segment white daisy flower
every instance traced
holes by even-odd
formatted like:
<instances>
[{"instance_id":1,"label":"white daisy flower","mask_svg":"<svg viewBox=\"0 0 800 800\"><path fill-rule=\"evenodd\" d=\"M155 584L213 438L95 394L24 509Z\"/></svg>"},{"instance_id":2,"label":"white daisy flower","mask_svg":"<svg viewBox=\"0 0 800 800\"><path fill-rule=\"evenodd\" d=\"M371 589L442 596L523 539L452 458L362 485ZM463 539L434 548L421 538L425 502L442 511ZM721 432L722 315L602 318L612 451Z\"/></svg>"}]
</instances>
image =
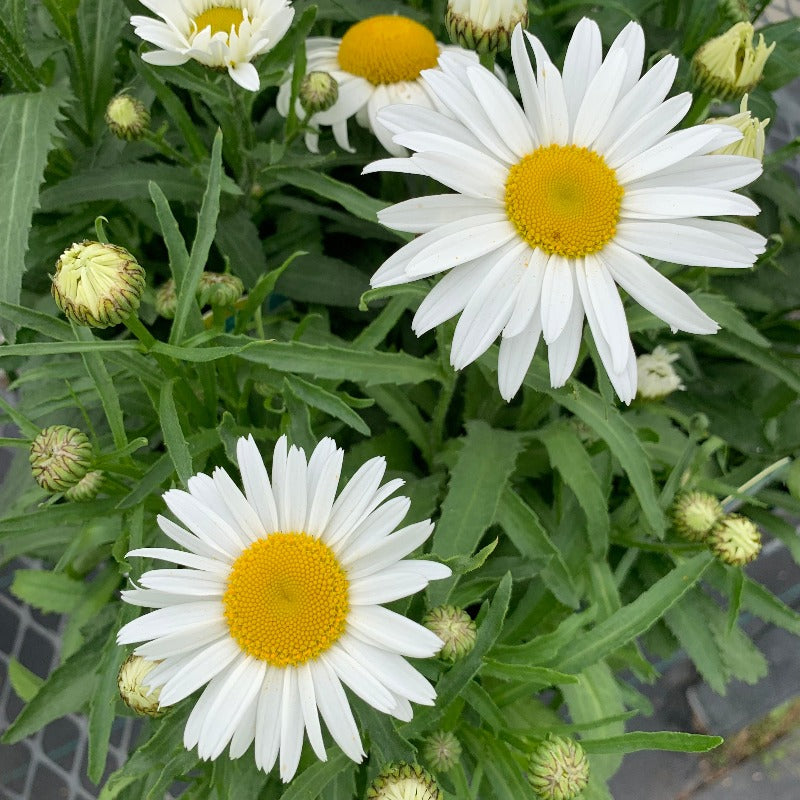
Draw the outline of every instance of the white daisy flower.
<instances>
[{"instance_id":1,"label":"white daisy flower","mask_svg":"<svg viewBox=\"0 0 800 800\"><path fill-rule=\"evenodd\" d=\"M465 65L479 63L477 55L458 47L441 45L426 27L411 19L397 15L380 15L365 19L351 26L342 38L313 37L306 40L307 72L328 72L339 84L338 100L329 109L312 115L307 121L309 128L305 137L306 147L313 152L318 152L319 126L331 126L337 145L350 152L355 152L349 142L347 122L353 115L362 127L368 128L392 155L405 155L407 151L392 142L392 133L377 120L377 112L387 105L399 103L419 106L430 109L437 107L437 100L420 77L422 70L436 67L441 53L448 52ZM280 87L276 108L284 117L288 115L291 92L291 78ZM300 119L306 118L299 101L296 110Z\"/></svg>"},{"instance_id":2,"label":"white daisy flower","mask_svg":"<svg viewBox=\"0 0 800 800\"><path fill-rule=\"evenodd\" d=\"M209 67L226 69L233 80L247 90L258 91L260 84L258 72L251 62L255 57L272 49L286 33L293 19L294 11L287 0L228 0L222 3L211 0L139 0L162 20L136 15L130 18L138 37L161 48L141 55L145 62L163 66L177 66L193 59Z\"/></svg>"},{"instance_id":3,"label":"white daisy flower","mask_svg":"<svg viewBox=\"0 0 800 800\"><path fill-rule=\"evenodd\" d=\"M644 399L662 399L677 390L685 390L685 387L673 365L679 358L678 353L671 353L664 347L659 345L650 353L641 354L637 359L637 384L638 396Z\"/></svg>"},{"instance_id":4,"label":"white daisy flower","mask_svg":"<svg viewBox=\"0 0 800 800\"><path fill-rule=\"evenodd\" d=\"M404 482L395 479L380 487L386 466L383 457L366 461L336 497L343 455L331 438L323 439L310 457L281 437L274 448L271 481L253 438L239 439L237 453L244 494L223 469L191 478L186 492L172 489L163 495L167 505L185 528L159 515L159 527L182 549L140 548L128 555L169 561L184 568L148 570L139 579L142 587L123 592L125 602L155 609L121 628L118 643L139 643L134 654L162 662L148 674L148 687L160 690L160 707L171 706L205 686L187 721L183 744L204 759L216 759L230 744L230 758L240 757L253 742L256 766L268 772L279 756L281 779L289 781L297 770L305 732L316 757L326 760L320 715L337 745L357 763L364 755L359 734L343 685L378 710L405 721L412 718L411 702L433 705L436 691L403 657L428 658L441 649L442 641L428 629L380 605L422 590L432 580L450 576L450 568L436 562L403 558L427 540L434 528L429 519L394 531L410 508L408 497L389 498Z\"/></svg>"},{"instance_id":5,"label":"white daisy flower","mask_svg":"<svg viewBox=\"0 0 800 800\"><path fill-rule=\"evenodd\" d=\"M619 397L629 403L636 393L637 371L623 306L615 284L674 329L708 335L719 328L689 297L645 261L644 256L686 265L749 268L765 247L765 238L737 224L701 218L716 215L755 215L759 210L751 200L733 192L758 177L762 166L756 159L710 153L742 137L732 126L702 125L671 133L692 104L688 92L666 100L679 60L668 55L641 77L645 40L640 26L631 22L616 39L603 60L599 26L586 18L579 23L568 47L562 76L537 38L516 28L511 51L524 108L490 72L478 66L463 67L442 55L439 69L421 73L424 83L455 120L429 109L394 106L379 112L380 122L395 133L394 143L417 152L409 158L387 159L370 164L364 172L391 171L427 175L457 192L412 199L379 212L381 222L397 230L422 234L387 260L371 279L373 287L400 284L447 272L421 304L412 324L418 336L460 313L450 359L457 370L476 360L502 332L498 375L500 392L507 401L519 390L542 333L548 346L551 385L563 386L576 364L585 314L604 366ZM526 38L536 56L535 74L526 51Z\"/></svg>"}]
</instances>

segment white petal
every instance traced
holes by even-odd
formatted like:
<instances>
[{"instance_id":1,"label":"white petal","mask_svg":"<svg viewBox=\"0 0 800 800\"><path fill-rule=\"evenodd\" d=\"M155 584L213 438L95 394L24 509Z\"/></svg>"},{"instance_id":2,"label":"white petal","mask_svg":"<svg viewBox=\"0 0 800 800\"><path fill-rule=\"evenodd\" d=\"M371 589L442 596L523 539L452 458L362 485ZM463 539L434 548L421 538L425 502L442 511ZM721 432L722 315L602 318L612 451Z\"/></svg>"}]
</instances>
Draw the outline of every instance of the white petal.
<instances>
[{"instance_id":1,"label":"white petal","mask_svg":"<svg viewBox=\"0 0 800 800\"><path fill-rule=\"evenodd\" d=\"M251 542L257 540L267 533L256 512L228 474L224 469L217 467L213 474L213 479L217 489L231 515L236 521L236 530L245 534Z\"/></svg>"},{"instance_id":2,"label":"white petal","mask_svg":"<svg viewBox=\"0 0 800 800\"><path fill-rule=\"evenodd\" d=\"M344 547L338 551L337 556L341 564L346 567L363 554L374 548L375 544L379 542L392 533L408 512L412 501L407 497L402 496L392 499L375 509L354 531Z\"/></svg>"},{"instance_id":3,"label":"white petal","mask_svg":"<svg viewBox=\"0 0 800 800\"><path fill-rule=\"evenodd\" d=\"M447 152L439 152L435 154L417 153L410 160L421 169L422 173L458 192L477 198L483 198L500 202L504 202L507 171L500 162L493 162L496 166L488 166L489 157L474 163L467 161L459 154L451 154Z\"/></svg>"},{"instance_id":4,"label":"white petal","mask_svg":"<svg viewBox=\"0 0 800 800\"><path fill-rule=\"evenodd\" d=\"M688 157L668 168L628 184L626 190L666 186L691 186L727 190L738 189L754 181L764 171L761 162L756 159L741 156L721 155L704 155Z\"/></svg>"},{"instance_id":5,"label":"white petal","mask_svg":"<svg viewBox=\"0 0 800 800\"><path fill-rule=\"evenodd\" d=\"M747 197L723 190L702 187L665 186L663 187L634 189L626 191L621 204L621 217L629 219L676 219L693 216L736 215L756 215L759 211L758 206Z\"/></svg>"},{"instance_id":6,"label":"white petal","mask_svg":"<svg viewBox=\"0 0 800 800\"><path fill-rule=\"evenodd\" d=\"M378 212L378 219L382 224L395 230L414 233L424 233L432 230L441 225L456 222L465 218L498 211L501 207L498 203L458 194L445 194L419 197L402 202Z\"/></svg>"},{"instance_id":7,"label":"white petal","mask_svg":"<svg viewBox=\"0 0 800 800\"><path fill-rule=\"evenodd\" d=\"M206 542L162 515L157 515L157 523L160 528L170 539L190 551L202 557L220 561L230 564L234 558L216 543Z\"/></svg>"},{"instance_id":8,"label":"white petal","mask_svg":"<svg viewBox=\"0 0 800 800\"><path fill-rule=\"evenodd\" d=\"M364 463L345 486L333 506L330 519L322 534L322 540L330 547L351 534L360 521L378 488L386 470L386 460L382 457L375 457Z\"/></svg>"},{"instance_id":9,"label":"white petal","mask_svg":"<svg viewBox=\"0 0 800 800\"><path fill-rule=\"evenodd\" d=\"M155 661L171 657L180 656L206 646L225 636L229 635L229 629L225 620L217 620L208 622L201 626L187 628L171 635L154 638L150 641L138 646L135 650L136 654Z\"/></svg>"},{"instance_id":10,"label":"white petal","mask_svg":"<svg viewBox=\"0 0 800 800\"><path fill-rule=\"evenodd\" d=\"M260 82L258 72L254 66L248 62L242 62L235 65L228 65L228 73L233 80L244 89L254 92L258 91L260 87Z\"/></svg>"},{"instance_id":11,"label":"white petal","mask_svg":"<svg viewBox=\"0 0 800 800\"><path fill-rule=\"evenodd\" d=\"M162 569L145 572L140 578L140 582L143 587L160 591L171 592L181 595L194 595L207 598L222 596L227 583L225 579L216 574L190 569Z\"/></svg>"},{"instance_id":12,"label":"white petal","mask_svg":"<svg viewBox=\"0 0 800 800\"><path fill-rule=\"evenodd\" d=\"M527 267L517 290L517 296L513 310L508 322L503 331L503 337L514 337L529 326L531 318L540 306L542 284L549 257L543 250L537 248L529 250Z\"/></svg>"},{"instance_id":13,"label":"white petal","mask_svg":"<svg viewBox=\"0 0 800 800\"><path fill-rule=\"evenodd\" d=\"M675 263L697 266L744 268L752 266L755 260L754 255L739 243L728 240L720 235L675 221L621 221L617 226L616 243L622 247L645 256Z\"/></svg>"},{"instance_id":14,"label":"white petal","mask_svg":"<svg viewBox=\"0 0 800 800\"><path fill-rule=\"evenodd\" d=\"M244 754L254 740L256 728L256 720L258 704L258 695L247 705L231 740L230 751L230 758L234 759L238 758Z\"/></svg>"},{"instance_id":15,"label":"white petal","mask_svg":"<svg viewBox=\"0 0 800 800\"><path fill-rule=\"evenodd\" d=\"M737 243L744 247L755 256L762 254L766 250L767 239L755 231L738 224L721 220L687 219L680 221L682 225L718 235Z\"/></svg>"},{"instance_id":16,"label":"white petal","mask_svg":"<svg viewBox=\"0 0 800 800\"><path fill-rule=\"evenodd\" d=\"M643 29L638 23L630 21L618 35L609 49L609 55L619 48L623 49L627 56L628 65L622 87L621 96L630 91L639 79L642 70L645 48L645 41Z\"/></svg>"},{"instance_id":17,"label":"white petal","mask_svg":"<svg viewBox=\"0 0 800 800\"><path fill-rule=\"evenodd\" d=\"M582 304L578 293L576 291L573 301L571 314L564 329L558 339L549 344L548 353L551 387L558 388L564 384L574 369L580 347L584 313Z\"/></svg>"},{"instance_id":18,"label":"white petal","mask_svg":"<svg viewBox=\"0 0 800 800\"><path fill-rule=\"evenodd\" d=\"M588 86L576 118L572 135L572 142L578 146L589 147L600 133L608 120L621 91L627 68L627 57L625 51L619 50L609 54Z\"/></svg>"},{"instance_id":19,"label":"white petal","mask_svg":"<svg viewBox=\"0 0 800 800\"><path fill-rule=\"evenodd\" d=\"M256 512L264 529L268 532L273 532L277 530L279 524L276 506L268 473L254 440L251 434L246 438L242 437L237 442L237 460L247 501Z\"/></svg>"},{"instance_id":20,"label":"white petal","mask_svg":"<svg viewBox=\"0 0 800 800\"><path fill-rule=\"evenodd\" d=\"M617 283L637 302L656 316L668 323L673 330L683 330L690 333L705 334L715 333L719 326L699 308L689 296L658 272L641 257L613 243L608 243L600 256Z\"/></svg>"},{"instance_id":21,"label":"white petal","mask_svg":"<svg viewBox=\"0 0 800 800\"><path fill-rule=\"evenodd\" d=\"M514 68L524 109L535 139L538 144L547 144L550 140L549 128L545 116L543 102L539 92L534 73L527 51L522 26L518 24L513 31L511 49Z\"/></svg>"},{"instance_id":22,"label":"white petal","mask_svg":"<svg viewBox=\"0 0 800 800\"><path fill-rule=\"evenodd\" d=\"M215 573L224 579L230 574L230 565L215 558L209 558L186 552L167 548L138 548L128 552L125 557L142 557L162 560L192 568Z\"/></svg>"},{"instance_id":23,"label":"white petal","mask_svg":"<svg viewBox=\"0 0 800 800\"><path fill-rule=\"evenodd\" d=\"M533 49L537 66L537 79L540 96L547 120L550 140L541 144L555 144L566 145L569 140L569 117L561 74L552 62L538 38L526 32L527 37Z\"/></svg>"},{"instance_id":24,"label":"white petal","mask_svg":"<svg viewBox=\"0 0 800 800\"><path fill-rule=\"evenodd\" d=\"M255 745L254 752L256 765L265 772L269 772L276 761L280 745L281 720L284 713L291 713L291 709L285 712L282 707L283 687L283 670L276 667L269 667L266 672L258 699L256 719Z\"/></svg>"},{"instance_id":25,"label":"white petal","mask_svg":"<svg viewBox=\"0 0 800 800\"><path fill-rule=\"evenodd\" d=\"M559 255L551 254L544 272L541 294L541 317L544 340L549 344L555 341L561 334L570 318L573 306L574 288L573 268L570 260Z\"/></svg>"},{"instance_id":26,"label":"white petal","mask_svg":"<svg viewBox=\"0 0 800 800\"><path fill-rule=\"evenodd\" d=\"M307 501L307 464L304 451L292 445L288 453L284 490L283 504L284 532L303 532L306 521Z\"/></svg>"},{"instance_id":27,"label":"white petal","mask_svg":"<svg viewBox=\"0 0 800 800\"><path fill-rule=\"evenodd\" d=\"M373 542L371 547L350 562L348 566L348 575L351 581L370 575L400 560L417 548L430 537L434 527L430 520L426 520L405 527L387 537Z\"/></svg>"},{"instance_id":28,"label":"white petal","mask_svg":"<svg viewBox=\"0 0 800 800\"><path fill-rule=\"evenodd\" d=\"M288 668L283 671L283 691L281 705L282 709L281 718L281 730L279 768L282 781L286 783L292 779L296 772L302 750L304 723L298 690L295 668Z\"/></svg>"},{"instance_id":29,"label":"white petal","mask_svg":"<svg viewBox=\"0 0 800 800\"><path fill-rule=\"evenodd\" d=\"M562 75L569 116L573 125L588 87L600 67L602 59L602 42L599 28L595 22L585 17L577 23L567 48Z\"/></svg>"},{"instance_id":30,"label":"white petal","mask_svg":"<svg viewBox=\"0 0 800 800\"><path fill-rule=\"evenodd\" d=\"M169 706L185 698L210 680L229 664L235 658L240 655L241 651L236 643L230 638L224 638L202 650L197 654L175 675L162 687L159 703L163 706Z\"/></svg>"},{"instance_id":31,"label":"white petal","mask_svg":"<svg viewBox=\"0 0 800 800\"><path fill-rule=\"evenodd\" d=\"M199 537L208 544L219 547L226 554L235 558L249 543L243 536L209 508L186 492L173 489L166 492L163 496L165 502L174 515Z\"/></svg>"},{"instance_id":32,"label":"white petal","mask_svg":"<svg viewBox=\"0 0 800 800\"><path fill-rule=\"evenodd\" d=\"M444 136L474 148L488 155L490 151L470 131L457 121L431 109L406 105L392 105L381 110L378 114L378 120L388 129L395 133L419 131L423 131Z\"/></svg>"},{"instance_id":33,"label":"white petal","mask_svg":"<svg viewBox=\"0 0 800 800\"><path fill-rule=\"evenodd\" d=\"M317 537L321 535L328 523L339 483L344 453L342 449L335 449L329 456L320 471L321 473L313 493L309 492L310 502L306 527L306 531L313 536Z\"/></svg>"},{"instance_id":34,"label":"white petal","mask_svg":"<svg viewBox=\"0 0 800 800\"><path fill-rule=\"evenodd\" d=\"M334 645L319 657L333 669L339 680L364 701L373 707L385 713L389 713L395 704L393 696L364 666L354 659L340 646Z\"/></svg>"},{"instance_id":35,"label":"white petal","mask_svg":"<svg viewBox=\"0 0 800 800\"><path fill-rule=\"evenodd\" d=\"M529 320L525 328L512 337L505 337L501 340L498 364L498 383L500 394L506 401L510 401L516 394L522 384L531 362L541 334L541 325L539 313L537 309Z\"/></svg>"},{"instance_id":36,"label":"white petal","mask_svg":"<svg viewBox=\"0 0 800 800\"><path fill-rule=\"evenodd\" d=\"M130 644L176 633L190 627L204 626L224 619L220 601L196 601L189 603L179 603L172 607L162 608L143 615L123 626L117 634L117 644Z\"/></svg>"},{"instance_id":37,"label":"white petal","mask_svg":"<svg viewBox=\"0 0 800 800\"><path fill-rule=\"evenodd\" d=\"M287 510L285 506L286 496L286 476L288 453L288 443L286 435L282 435L276 442L273 453L272 468L272 481L273 493L278 515L278 530L285 531L289 530L288 525Z\"/></svg>"},{"instance_id":38,"label":"white petal","mask_svg":"<svg viewBox=\"0 0 800 800\"><path fill-rule=\"evenodd\" d=\"M355 762L360 763L364 756L359 733L344 691L332 668L319 658L309 664L313 676L317 705L324 721L333 738L345 754Z\"/></svg>"},{"instance_id":39,"label":"white petal","mask_svg":"<svg viewBox=\"0 0 800 800\"><path fill-rule=\"evenodd\" d=\"M178 595L171 593L156 591L149 589L133 589L131 590L124 590L120 593L123 601L132 605L149 608L163 608L181 603L196 602L197 600L196 596Z\"/></svg>"},{"instance_id":40,"label":"white petal","mask_svg":"<svg viewBox=\"0 0 800 800\"><path fill-rule=\"evenodd\" d=\"M348 619L348 629L356 637L369 644L403 655L421 658L427 658L438 652L442 646L442 642L433 632L401 615L379 606L360 606L352 609Z\"/></svg>"},{"instance_id":41,"label":"white petal","mask_svg":"<svg viewBox=\"0 0 800 800\"><path fill-rule=\"evenodd\" d=\"M298 694L305 727L309 741L316 756L322 761L327 761L327 756L323 740L317 707L316 694L310 664L306 663L296 667L296 675L298 683Z\"/></svg>"},{"instance_id":42,"label":"white petal","mask_svg":"<svg viewBox=\"0 0 800 800\"><path fill-rule=\"evenodd\" d=\"M387 603L410 595L422 590L428 585L428 581L420 575L413 572L399 569L385 569L373 575L357 580L352 580L349 591L349 600L351 604L356 606Z\"/></svg>"}]
</instances>

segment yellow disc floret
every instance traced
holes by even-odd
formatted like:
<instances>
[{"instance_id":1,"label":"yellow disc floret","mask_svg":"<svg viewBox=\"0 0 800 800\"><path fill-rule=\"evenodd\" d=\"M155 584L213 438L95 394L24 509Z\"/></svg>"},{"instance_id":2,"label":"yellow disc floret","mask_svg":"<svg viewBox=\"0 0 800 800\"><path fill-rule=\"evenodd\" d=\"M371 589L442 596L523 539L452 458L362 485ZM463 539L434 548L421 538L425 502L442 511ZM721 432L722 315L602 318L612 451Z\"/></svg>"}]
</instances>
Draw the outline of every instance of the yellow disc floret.
<instances>
[{"instance_id":1,"label":"yellow disc floret","mask_svg":"<svg viewBox=\"0 0 800 800\"><path fill-rule=\"evenodd\" d=\"M437 66L439 51L434 35L422 25L406 17L391 15L379 15L358 22L348 29L341 41L338 52L338 63L344 71L364 78L374 85L387 84L416 80L422 70Z\"/></svg>"},{"instance_id":2,"label":"yellow disc floret","mask_svg":"<svg viewBox=\"0 0 800 800\"><path fill-rule=\"evenodd\" d=\"M273 534L250 545L234 562L223 599L224 614L232 637L245 652L274 666L282 667L299 665L316 658L330 647L344 632L349 606L347 577L333 553L324 543L305 533L292 532Z\"/></svg>"},{"instance_id":3,"label":"yellow disc floret","mask_svg":"<svg viewBox=\"0 0 800 800\"><path fill-rule=\"evenodd\" d=\"M243 12L241 8L230 6L217 6L207 10L195 17L194 22L198 33L209 27L211 28L211 34L224 33L229 36L232 28L238 34L240 25L244 18Z\"/></svg>"},{"instance_id":4,"label":"yellow disc floret","mask_svg":"<svg viewBox=\"0 0 800 800\"><path fill-rule=\"evenodd\" d=\"M536 149L510 168L505 188L505 206L508 217L524 240L533 247L538 247L548 253L569 257L580 257L601 250L615 235L623 192L614 172L598 153L575 145L551 145Z\"/></svg>"}]
</instances>

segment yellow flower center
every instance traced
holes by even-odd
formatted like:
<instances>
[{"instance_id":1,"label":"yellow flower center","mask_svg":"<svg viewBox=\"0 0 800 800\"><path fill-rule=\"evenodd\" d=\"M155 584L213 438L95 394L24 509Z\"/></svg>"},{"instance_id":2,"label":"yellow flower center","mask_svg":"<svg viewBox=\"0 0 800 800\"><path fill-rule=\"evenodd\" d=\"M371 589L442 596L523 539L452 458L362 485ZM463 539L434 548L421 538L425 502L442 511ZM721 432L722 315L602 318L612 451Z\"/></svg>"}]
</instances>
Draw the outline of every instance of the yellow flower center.
<instances>
[{"instance_id":1,"label":"yellow flower center","mask_svg":"<svg viewBox=\"0 0 800 800\"><path fill-rule=\"evenodd\" d=\"M361 21L350 27L342 39L338 51L338 63L344 71L364 78L374 85L387 84L416 80L422 70L435 67L438 63L439 49L434 36L426 27L406 17L390 15L379 15Z\"/></svg>"},{"instance_id":2,"label":"yellow flower center","mask_svg":"<svg viewBox=\"0 0 800 800\"><path fill-rule=\"evenodd\" d=\"M244 17L242 9L237 7L229 6L217 6L209 9L198 15L194 20L197 33L208 27L211 27L211 34L224 33L229 36L232 28L238 34L240 25Z\"/></svg>"},{"instance_id":3,"label":"yellow flower center","mask_svg":"<svg viewBox=\"0 0 800 800\"><path fill-rule=\"evenodd\" d=\"M223 598L224 613L231 635L244 652L277 667L296 666L316 658L330 647L344 632L349 606L347 577L331 550L322 542L305 533L274 533L249 545L234 562Z\"/></svg>"},{"instance_id":4,"label":"yellow flower center","mask_svg":"<svg viewBox=\"0 0 800 800\"><path fill-rule=\"evenodd\" d=\"M533 247L538 247L548 253L571 257L579 257L601 250L615 235L623 192L614 172L599 154L579 146L550 145L536 149L510 168L505 190L505 206L508 217L522 238Z\"/></svg>"}]
</instances>

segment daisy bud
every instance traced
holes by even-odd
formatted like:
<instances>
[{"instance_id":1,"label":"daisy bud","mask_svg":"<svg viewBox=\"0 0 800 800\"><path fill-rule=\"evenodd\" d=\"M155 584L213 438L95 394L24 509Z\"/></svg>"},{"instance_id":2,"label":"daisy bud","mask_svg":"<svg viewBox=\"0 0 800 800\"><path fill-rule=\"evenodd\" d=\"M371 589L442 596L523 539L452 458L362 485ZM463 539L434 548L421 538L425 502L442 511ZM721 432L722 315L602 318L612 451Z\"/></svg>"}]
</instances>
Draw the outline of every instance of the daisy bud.
<instances>
[{"instance_id":1,"label":"daisy bud","mask_svg":"<svg viewBox=\"0 0 800 800\"><path fill-rule=\"evenodd\" d=\"M680 495L673 504L671 515L674 526L680 535L684 538L694 542L701 542L706 540L714 527L723 516L724 512L717 498L707 493L692 491Z\"/></svg>"},{"instance_id":2,"label":"daisy bud","mask_svg":"<svg viewBox=\"0 0 800 800\"><path fill-rule=\"evenodd\" d=\"M656 400L664 398L676 390L682 390L686 388L672 365L680 356L670 353L665 347L658 346L649 354L643 354L637 358L637 397L649 400Z\"/></svg>"},{"instance_id":3,"label":"daisy bud","mask_svg":"<svg viewBox=\"0 0 800 800\"><path fill-rule=\"evenodd\" d=\"M162 716L165 712L159 705L160 688L150 691L145 679L148 674L159 662L154 662L137 655L130 655L121 666L118 675L118 687L121 698L129 708L137 714L145 716L156 717Z\"/></svg>"},{"instance_id":4,"label":"daisy bud","mask_svg":"<svg viewBox=\"0 0 800 800\"><path fill-rule=\"evenodd\" d=\"M175 315L177 300L176 286L174 280L170 278L156 290L155 297L155 308L158 315L167 319L173 319Z\"/></svg>"},{"instance_id":5,"label":"daisy bud","mask_svg":"<svg viewBox=\"0 0 800 800\"><path fill-rule=\"evenodd\" d=\"M33 477L42 488L53 493L66 491L77 484L86 474L91 464L92 456L92 447L86 435L78 429L62 425L53 425L42 430L31 442L30 459Z\"/></svg>"},{"instance_id":6,"label":"daisy bud","mask_svg":"<svg viewBox=\"0 0 800 800\"><path fill-rule=\"evenodd\" d=\"M763 161L765 146L765 130L771 119L762 120L752 116L747 107L749 95L745 94L742 99L739 113L728 117L712 118L706 121L710 123L730 125L743 133L743 139L714 151L715 154L745 156Z\"/></svg>"},{"instance_id":7,"label":"daisy bud","mask_svg":"<svg viewBox=\"0 0 800 800\"><path fill-rule=\"evenodd\" d=\"M732 23L741 22L749 22L751 19L751 12L749 6L748 0L721 0L719 7L723 13Z\"/></svg>"},{"instance_id":8,"label":"daisy bud","mask_svg":"<svg viewBox=\"0 0 800 800\"><path fill-rule=\"evenodd\" d=\"M93 241L86 241L74 244L61 255L56 263L56 273L52 280L51 291L56 303L69 319L82 325L100 328L118 324L138 309L145 284L145 273L134 257L122 247Z\"/></svg>"},{"instance_id":9,"label":"daisy bud","mask_svg":"<svg viewBox=\"0 0 800 800\"><path fill-rule=\"evenodd\" d=\"M477 635L475 622L464 610L451 605L437 607L429 611L423 619L423 624L437 635L444 643L439 655L446 660L453 662L463 657L473 649Z\"/></svg>"},{"instance_id":10,"label":"daisy bud","mask_svg":"<svg viewBox=\"0 0 800 800\"><path fill-rule=\"evenodd\" d=\"M76 484L68 489L65 493L65 499L75 502L86 502L94 499L97 495L102 487L104 480L102 471L95 470L87 472L85 476Z\"/></svg>"},{"instance_id":11,"label":"daisy bud","mask_svg":"<svg viewBox=\"0 0 800 800\"><path fill-rule=\"evenodd\" d=\"M443 772L449 772L459 761L462 751L461 745L455 735L449 731L437 731L425 739L422 751L423 759L436 770Z\"/></svg>"},{"instance_id":12,"label":"daisy bud","mask_svg":"<svg viewBox=\"0 0 800 800\"><path fill-rule=\"evenodd\" d=\"M753 47L754 29L750 22L738 22L725 33L706 42L697 50L692 60L692 69L694 81L705 93L723 100L735 99L753 90L761 79L765 62L775 47L775 41L768 47L762 34L758 34L758 44Z\"/></svg>"},{"instance_id":13,"label":"daisy bud","mask_svg":"<svg viewBox=\"0 0 800 800\"><path fill-rule=\"evenodd\" d=\"M425 769L415 764L399 763L386 766L370 785L365 796L369 800L442 800L443 795L436 781Z\"/></svg>"},{"instance_id":14,"label":"daisy bud","mask_svg":"<svg viewBox=\"0 0 800 800\"><path fill-rule=\"evenodd\" d=\"M242 296L244 289L242 281L233 275L210 272L203 272L200 279L197 290L197 297L201 307L206 305L226 307L230 307Z\"/></svg>"},{"instance_id":15,"label":"daisy bud","mask_svg":"<svg viewBox=\"0 0 800 800\"><path fill-rule=\"evenodd\" d=\"M726 516L716 524L708 539L708 544L717 557L725 563L734 566L743 566L756 558L762 547L761 536L755 524L748 518L738 515L731 514Z\"/></svg>"},{"instance_id":16,"label":"daisy bud","mask_svg":"<svg viewBox=\"0 0 800 800\"><path fill-rule=\"evenodd\" d=\"M575 800L588 784L589 772L589 764L583 749L577 741L550 734L546 740L542 741L530 755L527 779L536 794L542 800Z\"/></svg>"},{"instance_id":17,"label":"daisy bud","mask_svg":"<svg viewBox=\"0 0 800 800\"><path fill-rule=\"evenodd\" d=\"M528 21L528 0L449 0L445 17L445 25L452 42L481 54L491 52L501 52L508 49L513 30L519 24L525 27Z\"/></svg>"},{"instance_id":18,"label":"daisy bud","mask_svg":"<svg viewBox=\"0 0 800 800\"><path fill-rule=\"evenodd\" d=\"M325 71L312 71L305 75L301 83L299 91L299 100L302 107L308 114L312 114L327 111L335 104L339 96L339 88L338 83L334 77Z\"/></svg>"},{"instance_id":19,"label":"daisy bud","mask_svg":"<svg viewBox=\"0 0 800 800\"><path fill-rule=\"evenodd\" d=\"M150 120L150 114L142 102L126 93L120 93L109 102L105 115L106 123L113 134L120 139L131 140L140 139L148 127Z\"/></svg>"}]
</instances>

